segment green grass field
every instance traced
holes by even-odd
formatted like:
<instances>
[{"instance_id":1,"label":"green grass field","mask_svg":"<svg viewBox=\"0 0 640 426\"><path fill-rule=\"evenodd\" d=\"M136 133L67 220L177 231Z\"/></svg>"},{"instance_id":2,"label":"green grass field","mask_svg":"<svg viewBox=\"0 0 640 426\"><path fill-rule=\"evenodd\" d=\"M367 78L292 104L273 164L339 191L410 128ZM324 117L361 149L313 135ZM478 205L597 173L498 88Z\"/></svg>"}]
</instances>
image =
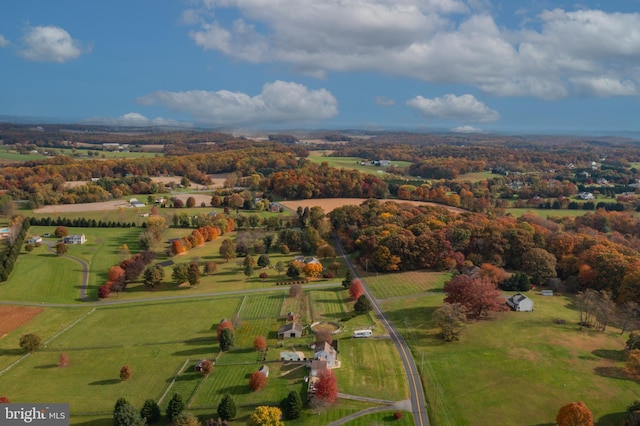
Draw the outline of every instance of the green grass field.
<instances>
[{"instance_id":1,"label":"green grass field","mask_svg":"<svg viewBox=\"0 0 640 426\"><path fill-rule=\"evenodd\" d=\"M459 176L454 180L460 182L464 181L468 181L473 183L482 181L490 179L497 176L489 171L485 171L481 172L467 173Z\"/></svg>"},{"instance_id":2,"label":"green grass field","mask_svg":"<svg viewBox=\"0 0 640 426\"><path fill-rule=\"evenodd\" d=\"M38 153L33 153L21 154L16 151L10 146L0 146L0 161L19 162L33 161L49 159L53 157L42 154L47 151L60 155L73 156L74 152L71 148L47 148L37 147ZM97 146L90 151L98 152L98 156L88 157L88 149L76 149L77 159L97 159L104 158L113 159L117 158L121 159L132 158L149 158L157 156L163 156L163 153L147 152L124 152L102 151L102 147Z\"/></svg>"},{"instance_id":3,"label":"green grass field","mask_svg":"<svg viewBox=\"0 0 640 426\"><path fill-rule=\"evenodd\" d=\"M625 336L620 336L619 331L611 328L604 334L588 330L580 332L577 326L578 313L571 308L571 299L563 296L544 297L531 292L527 295L535 301L535 312L509 312L493 315L491 319L471 322L467 325L460 342L446 343L440 340L431 315L442 302L442 298L428 297L404 298L383 303L383 307L409 344L423 378L432 422L438 425L520 425L525 418L527 424L553 424L558 408L568 402L583 400L591 410L598 425L618 425L623 421L625 408L637 398L638 383L624 378L622 373ZM568 324L556 325L553 319L564 319ZM399 283L403 280L402 274L395 274Z\"/></svg>"},{"instance_id":4,"label":"green grass field","mask_svg":"<svg viewBox=\"0 0 640 426\"><path fill-rule=\"evenodd\" d=\"M76 320L81 320L49 342L44 349L33 354L0 376L0 389L14 401L45 400L56 394L56 400L71 403L72 424L110 425L113 405L119 397L124 397L138 407L148 398L159 400L165 395L160 404L163 408L173 393L180 393L196 415L212 417L223 393L231 393L239 407L238 419L245 420L258 404L276 405L292 390L305 393L307 369L283 364L279 361L279 348L276 331L283 322L279 318L286 306L286 293L267 293L197 299L156 301L136 304L101 306L92 311L88 308L47 308L33 320L0 339L0 369L8 366L23 354L18 347L19 335L34 331L46 340ZM342 362L344 370L338 373L343 391L358 395L397 400L406 398L406 384L397 355L390 340L355 340L345 333L336 337L344 340ZM323 424L355 411L376 405L350 401L340 401L336 406L320 412L306 410L302 418L290 424ZM263 364L253 346L253 341L257 335L266 335L270 349L266 360L271 369L268 387L258 392L249 392L248 375ZM326 313L341 312L346 291L339 286L334 290L313 290L313 300L318 310ZM218 355L219 349L214 327L224 318L237 320L236 345L231 351ZM211 376L204 378L194 372L193 367L202 358L217 358L216 366ZM130 380L121 383L117 375L121 365L130 365L133 374ZM306 345L314 340L311 335L302 339L288 340L286 346L293 344L311 354ZM61 352L69 356L69 366L62 368L57 366ZM371 324L372 318L366 315L359 319ZM308 299L306 293L296 300Z\"/></svg>"},{"instance_id":5,"label":"green grass field","mask_svg":"<svg viewBox=\"0 0 640 426\"><path fill-rule=\"evenodd\" d=\"M309 160L314 163L319 164L326 162L332 167L357 170L357 171L368 174L386 174L385 167L379 167L363 165L360 162L371 160L357 157L336 157L326 156L324 151L312 151L308 157ZM404 161L392 161L391 164L396 167L402 169L409 167L412 163Z\"/></svg>"},{"instance_id":6,"label":"green grass field","mask_svg":"<svg viewBox=\"0 0 640 426\"><path fill-rule=\"evenodd\" d=\"M506 214L511 214L512 216L519 217L527 213L532 213L538 216L546 218L551 216L560 217L576 217L585 215L585 214L593 211L580 210L560 209L546 209L524 208L509 208L504 210Z\"/></svg>"}]
</instances>

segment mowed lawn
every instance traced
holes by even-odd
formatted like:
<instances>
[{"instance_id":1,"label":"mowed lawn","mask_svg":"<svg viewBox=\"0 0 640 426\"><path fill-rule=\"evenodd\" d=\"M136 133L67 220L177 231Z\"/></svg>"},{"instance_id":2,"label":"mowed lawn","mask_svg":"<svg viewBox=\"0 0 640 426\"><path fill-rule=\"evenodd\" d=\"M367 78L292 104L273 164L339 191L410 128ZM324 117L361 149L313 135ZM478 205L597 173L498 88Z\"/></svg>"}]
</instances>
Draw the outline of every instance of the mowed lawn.
<instances>
[{"instance_id":1,"label":"mowed lawn","mask_svg":"<svg viewBox=\"0 0 640 426\"><path fill-rule=\"evenodd\" d=\"M383 302L383 307L409 344L424 381L430 417L436 425L521 425L526 418L526 424L554 424L556 414L561 405L582 399L592 411L598 425L618 425L622 423L626 407L638 398L638 382L628 379L623 375L624 359L623 347L627 336L621 336L618 330L611 328L604 333L587 330L579 331L577 326L578 314L572 307L571 298L562 296L544 297L529 291L528 296L535 300L534 312L506 312L492 315L491 319L470 322L464 330L461 341L447 344L441 340L432 320L432 314L442 302L441 298L419 297ZM555 318L567 321L564 325L555 324Z\"/></svg>"},{"instance_id":2,"label":"mowed lawn","mask_svg":"<svg viewBox=\"0 0 640 426\"><path fill-rule=\"evenodd\" d=\"M86 308L48 308L33 320L0 339L0 366L6 366L23 354L18 347L19 335L32 331L47 339L77 319L81 321L51 340L44 349L33 354L0 376L0 389L15 402L54 399L71 403L72 424L110 424L113 405L118 398L124 397L138 407L148 398L159 399L165 395L160 404L163 409L174 391L181 394L193 412L205 418L214 416L216 406L224 393L231 393L239 406L238 420L243 422L258 404L276 405L292 390L305 394L308 369L295 364L287 365L279 361L279 352L294 345L311 356L312 351L305 346L314 340L311 335L300 339L290 339L281 346L276 338L276 329L283 323L280 316L285 300L296 300L279 293L265 293L212 298L149 302L137 304L101 306L93 310ZM335 338L341 340L341 370L337 371L341 391L357 395L394 400L406 399L407 386L397 354L389 339L352 339L348 333L339 333ZM334 407L319 411L307 409L299 420L287 424L323 424L376 404L340 400ZM257 335L266 335L270 349L265 360L271 370L268 387L256 393L248 389L248 376L263 364L253 346L253 341ZM218 355L219 349L215 328L222 318L234 319L236 323L236 345L231 351ZM315 306L322 312L341 312L346 291L340 287L325 294L316 290ZM193 368L200 359L217 357L214 373L205 379L194 373ZM133 375L127 382L121 382L118 374L122 365L130 365ZM353 328L352 321L372 322L371 316L363 315L346 321L347 328ZM68 355L69 365L63 368L57 366L61 352ZM305 292L298 300L309 299Z\"/></svg>"},{"instance_id":3,"label":"mowed lawn","mask_svg":"<svg viewBox=\"0 0 640 426\"><path fill-rule=\"evenodd\" d=\"M387 299L401 297L426 295L426 292L434 291L440 294L445 281L451 278L450 272L437 272L411 271L409 272L404 272L400 275L396 274L368 275L370 276L363 275L370 290L377 299ZM433 295L433 292L428 294Z\"/></svg>"},{"instance_id":4,"label":"mowed lawn","mask_svg":"<svg viewBox=\"0 0 640 426\"><path fill-rule=\"evenodd\" d=\"M222 298L203 301L170 302L142 305L99 308L52 341L41 351L35 353L0 377L0 389L14 401L50 401L53 395L56 400L70 402L72 414L103 413L109 415L117 398L124 397L140 407L146 398L158 399L169 385L175 373L188 360L196 361L205 358L213 358L219 349L215 331L219 318L232 317L239 307L241 298ZM52 335L60 326L46 328L36 323L38 316L33 325L28 324L2 339L3 350L19 353L19 335L25 332L35 332L44 337ZM68 323L83 312L78 309L49 309L40 315L60 313ZM129 365L134 373L129 381L121 383L118 375L122 365ZM57 367L59 355L64 352L69 356L69 366L62 368ZM69 312L74 314L70 319Z\"/></svg>"},{"instance_id":5,"label":"mowed lawn","mask_svg":"<svg viewBox=\"0 0 640 426\"><path fill-rule=\"evenodd\" d=\"M308 158L312 163L320 164L323 162L327 162L332 167L356 170L363 173L370 174L385 174L386 167L370 166L361 164L361 162L372 160L385 160L383 159L366 159L358 157L337 157L325 156L325 151L311 151ZM392 166L402 169L409 167L412 163L404 161L391 161Z\"/></svg>"},{"instance_id":6,"label":"mowed lawn","mask_svg":"<svg viewBox=\"0 0 640 426\"><path fill-rule=\"evenodd\" d=\"M70 303L79 301L80 289L82 282L82 267L80 263L65 256L57 256L54 251L48 249L47 244L55 245L57 238L44 238L41 246L34 249L31 253L21 252L13 272L7 281L0 284L0 299L22 301ZM141 228L68 228L71 234L85 234L88 243L81 245L68 245L67 255L82 259L89 264L89 280L88 293L89 297L97 300L97 287L107 281L108 269L121 261L122 257L119 253L119 247L125 244L135 249ZM32 226L29 231L29 235L40 235L53 232L54 227L46 227Z\"/></svg>"}]
</instances>

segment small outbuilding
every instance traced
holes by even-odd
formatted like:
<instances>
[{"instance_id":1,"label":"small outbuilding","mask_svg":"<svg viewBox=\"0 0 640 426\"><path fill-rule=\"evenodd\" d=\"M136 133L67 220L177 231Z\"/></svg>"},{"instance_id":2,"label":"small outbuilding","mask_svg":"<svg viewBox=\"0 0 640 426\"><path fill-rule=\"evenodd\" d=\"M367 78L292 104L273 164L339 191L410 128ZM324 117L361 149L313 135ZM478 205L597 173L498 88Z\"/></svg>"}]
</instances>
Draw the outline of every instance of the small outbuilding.
<instances>
[{"instance_id":1,"label":"small outbuilding","mask_svg":"<svg viewBox=\"0 0 640 426\"><path fill-rule=\"evenodd\" d=\"M533 311L534 303L531 299L521 293L517 293L507 299L507 304L512 310L517 311Z\"/></svg>"},{"instance_id":2,"label":"small outbuilding","mask_svg":"<svg viewBox=\"0 0 640 426\"><path fill-rule=\"evenodd\" d=\"M267 365L263 365L258 369L258 373L259 372L266 377L270 376L269 375L269 368Z\"/></svg>"},{"instance_id":3,"label":"small outbuilding","mask_svg":"<svg viewBox=\"0 0 640 426\"><path fill-rule=\"evenodd\" d=\"M553 290L541 290L541 295L544 296L552 296L554 295Z\"/></svg>"},{"instance_id":4,"label":"small outbuilding","mask_svg":"<svg viewBox=\"0 0 640 426\"><path fill-rule=\"evenodd\" d=\"M298 338L302 337L302 325L296 322L292 322L283 326L278 329L278 339L291 338Z\"/></svg>"}]
</instances>

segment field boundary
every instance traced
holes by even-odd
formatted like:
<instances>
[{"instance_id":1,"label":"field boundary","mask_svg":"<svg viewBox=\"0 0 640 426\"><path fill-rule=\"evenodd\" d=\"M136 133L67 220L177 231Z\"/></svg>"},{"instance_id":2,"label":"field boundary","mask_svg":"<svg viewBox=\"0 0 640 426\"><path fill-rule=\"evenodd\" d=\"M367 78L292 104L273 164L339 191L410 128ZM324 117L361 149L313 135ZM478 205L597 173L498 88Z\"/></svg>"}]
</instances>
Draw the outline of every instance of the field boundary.
<instances>
[{"instance_id":1,"label":"field boundary","mask_svg":"<svg viewBox=\"0 0 640 426\"><path fill-rule=\"evenodd\" d=\"M65 332L83 320L89 315L95 311L95 307L92 310L84 314L79 318L67 326L62 329L46 340L44 341L44 345L46 345L63 333ZM25 359L31 355L31 353L27 353L6 367L2 370L0 370L0 376L4 375L7 372L20 363Z\"/></svg>"},{"instance_id":2,"label":"field boundary","mask_svg":"<svg viewBox=\"0 0 640 426\"><path fill-rule=\"evenodd\" d=\"M167 394L173 386L174 385L177 378L184 370L187 365L191 360L192 359L186 359L184 363L182 364L165 390L161 396L158 400L158 405L160 405L166 396Z\"/></svg>"}]
</instances>

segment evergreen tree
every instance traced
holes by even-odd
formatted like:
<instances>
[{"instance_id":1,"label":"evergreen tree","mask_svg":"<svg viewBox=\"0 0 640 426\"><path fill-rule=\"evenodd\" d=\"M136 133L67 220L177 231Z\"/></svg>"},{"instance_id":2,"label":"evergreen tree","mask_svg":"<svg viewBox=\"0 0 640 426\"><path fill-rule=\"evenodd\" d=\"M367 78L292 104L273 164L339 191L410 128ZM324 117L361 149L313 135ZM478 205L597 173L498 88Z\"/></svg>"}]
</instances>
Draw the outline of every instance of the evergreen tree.
<instances>
[{"instance_id":1,"label":"evergreen tree","mask_svg":"<svg viewBox=\"0 0 640 426\"><path fill-rule=\"evenodd\" d=\"M147 399L144 403L140 413L141 417L149 424L153 424L158 422L160 418L161 414L160 409L158 405L155 400L151 399Z\"/></svg>"},{"instance_id":2,"label":"evergreen tree","mask_svg":"<svg viewBox=\"0 0 640 426\"><path fill-rule=\"evenodd\" d=\"M361 295L357 300L355 304L354 305L354 309L357 314L363 314L371 310L372 306L370 301L366 295Z\"/></svg>"},{"instance_id":3,"label":"evergreen tree","mask_svg":"<svg viewBox=\"0 0 640 426\"><path fill-rule=\"evenodd\" d=\"M126 401L118 407L114 412L114 426L143 426L146 424L144 419L140 415L138 411L134 406Z\"/></svg>"},{"instance_id":4,"label":"evergreen tree","mask_svg":"<svg viewBox=\"0 0 640 426\"><path fill-rule=\"evenodd\" d=\"M236 416L236 405L234 400L229 394L225 394L221 400L217 408L217 412L220 419L225 420L230 420Z\"/></svg>"},{"instance_id":5,"label":"evergreen tree","mask_svg":"<svg viewBox=\"0 0 640 426\"><path fill-rule=\"evenodd\" d=\"M235 338L233 330L230 328L225 328L221 330L220 339L220 347L221 351L226 351L230 349L234 346L234 342Z\"/></svg>"},{"instance_id":6,"label":"evergreen tree","mask_svg":"<svg viewBox=\"0 0 640 426\"><path fill-rule=\"evenodd\" d=\"M282 402L282 410L284 415L286 419L295 419L299 418L301 413L302 407L302 401L299 393L295 391L291 391L288 395Z\"/></svg>"},{"instance_id":7,"label":"evergreen tree","mask_svg":"<svg viewBox=\"0 0 640 426\"><path fill-rule=\"evenodd\" d=\"M346 289L349 288L350 284L354 277L352 272L351 269L347 269L347 271L345 277L342 282L342 286Z\"/></svg>"},{"instance_id":8,"label":"evergreen tree","mask_svg":"<svg viewBox=\"0 0 640 426\"><path fill-rule=\"evenodd\" d=\"M175 393L169 402L166 410L166 414L169 421L173 421L176 416L186 408L186 406L180 394Z\"/></svg>"}]
</instances>

